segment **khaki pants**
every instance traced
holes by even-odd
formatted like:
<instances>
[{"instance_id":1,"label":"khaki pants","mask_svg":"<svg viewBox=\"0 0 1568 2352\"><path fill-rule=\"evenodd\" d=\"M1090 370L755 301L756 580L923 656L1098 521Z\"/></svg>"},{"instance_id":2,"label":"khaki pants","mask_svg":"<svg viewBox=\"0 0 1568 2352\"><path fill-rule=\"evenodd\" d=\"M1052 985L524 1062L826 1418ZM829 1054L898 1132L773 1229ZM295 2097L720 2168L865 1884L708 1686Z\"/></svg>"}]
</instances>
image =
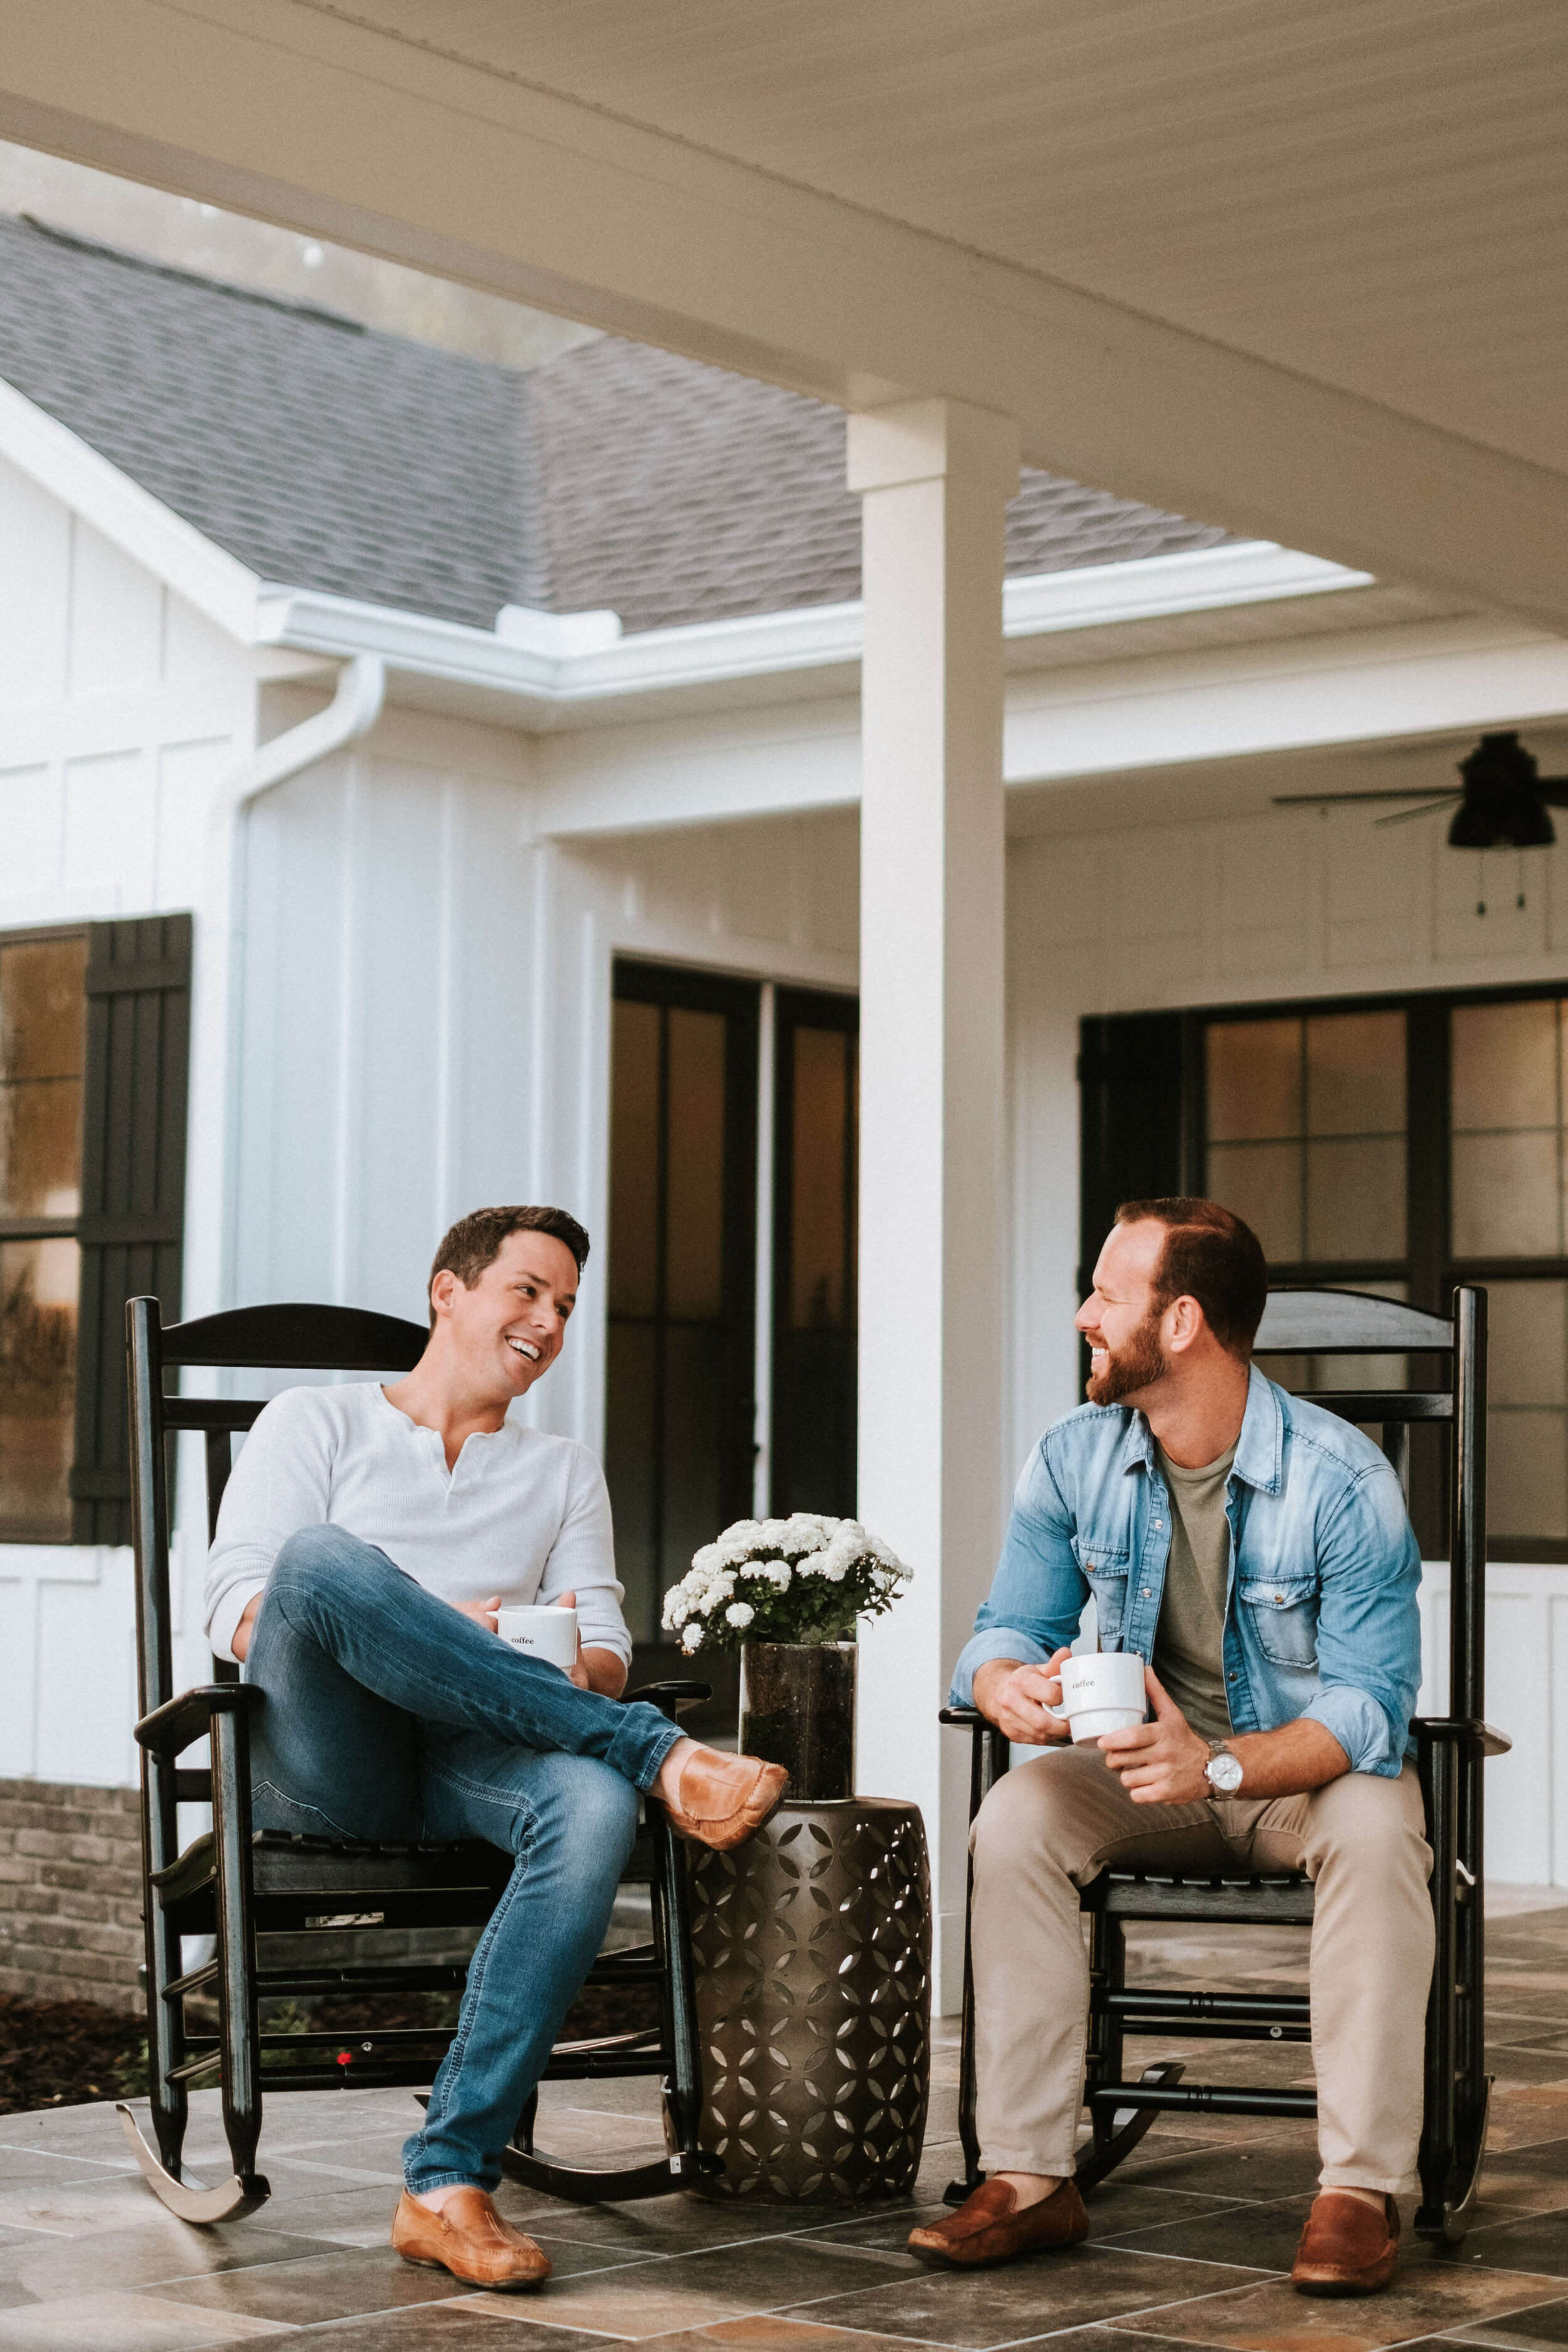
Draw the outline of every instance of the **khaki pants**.
<instances>
[{"instance_id":1,"label":"khaki pants","mask_svg":"<svg viewBox=\"0 0 1568 2352\"><path fill-rule=\"evenodd\" d=\"M1417 1775L1408 1763L1398 1780L1349 1773L1313 1793L1274 1800L1134 1805L1096 1746L1049 1752L1009 1771L993 1789L974 1822L973 1944L982 2163L986 2170L1062 2176L1073 2170L1086 2044L1089 1985L1078 1891L1107 1866L1193 1873L1305 1870L1316 1885L1310 1958L1312 2049L1317 2076L1321 2184L1406 2194L1414 2190L1423 2100L1424 2030L1435 1936L1427 1886L1431 1864Z\"/></svg>"}]
</instances>

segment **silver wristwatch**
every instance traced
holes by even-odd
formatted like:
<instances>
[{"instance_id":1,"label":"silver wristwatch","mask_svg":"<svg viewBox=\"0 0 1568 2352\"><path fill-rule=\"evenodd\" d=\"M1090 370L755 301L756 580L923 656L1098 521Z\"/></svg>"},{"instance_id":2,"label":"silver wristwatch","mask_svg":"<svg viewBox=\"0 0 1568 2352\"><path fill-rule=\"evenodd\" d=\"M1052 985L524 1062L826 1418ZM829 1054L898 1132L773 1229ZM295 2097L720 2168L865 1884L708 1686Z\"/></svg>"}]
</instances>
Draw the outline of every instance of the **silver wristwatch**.
<instances>
[{"instance_id":1,"label":"silver wristwatch","mask_svg":"<svg viewBox=\"0 0 1568 2352\"><path fill-rule=\"evenodd\" d=\"M1235 1797L1241 1789L1245 1769L1241 1760L1224 1740L1209 1740L1210 1757L1205 1769L1205 1776L1214 1795L1223 1798Z\"/></svg>"}]
</instances>

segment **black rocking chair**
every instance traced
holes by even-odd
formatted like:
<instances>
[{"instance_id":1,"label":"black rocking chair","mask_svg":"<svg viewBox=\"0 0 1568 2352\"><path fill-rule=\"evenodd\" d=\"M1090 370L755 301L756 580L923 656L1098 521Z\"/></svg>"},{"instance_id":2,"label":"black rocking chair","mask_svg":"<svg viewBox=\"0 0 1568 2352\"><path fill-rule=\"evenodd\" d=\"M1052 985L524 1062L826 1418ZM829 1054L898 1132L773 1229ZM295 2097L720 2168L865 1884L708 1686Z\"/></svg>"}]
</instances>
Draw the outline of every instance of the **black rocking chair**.
<instances>
[{"instance_id":1,"label":"black rocking chair","mask_svg":"<svg viewBox=\"0 0 1568 2352\"><path fill-rule=\"evenodd\" d=\"M241 1309L163 1328L155 1297L132 1299L127 1311L137 1613L149 2071L153 2147L127 2104L118 2109L139 2167L160 2200L183 2221L209 2225L253 2211L270 2193L255 2167L264 2092L429 2084L451 2037L443 2026L261 2032L259 2000L461 1990L467 1962L401 1959L358 1967L258 1964L258 1935L479 1927L488 1919L511 1872L512 1856L478 1841L442 1845L355 1843L253 1832L249 1777L249 1714L260 1695L241 1682L232 1664L216 1662L213 1684L173 1694L167 1439L181 1430L205 1433L209 1541L232 1461L232 1434L249 1429L266 1401L169 1396L164 1373L183 1366L369 1373L409 1370L426 1344L424 1328L386 1316L328 1305L277 1305ZM531 2099L501 2160L508 2176L557 2197L587 2202L644 2197L683 2188L716 2166L697 2149L700 2079L683 1854L662 1809L648 1807L622 1883L650 1890L652 1942L600 1956L589 1984L658 1986L659 2026L556 2045L546 2079L661 2075L667 2156L616 2168L566 2166L533 2150ZM232 2171L209 2188L182 2169L190 2084L216 2073ZM705 1684L666 1681L636 1693L669 1714L709 1696ZM211 1803L214 1828L179 1852L178 1803ZM187 2031L186 1999L216 1993L217 2032ZM215 1938L214 1957L185 1971L182 1937ZM206 1738L210 1767L181 1769L179 1754Z\"/></svg>"},{"instance_id":2,"label":"black rocking chair","mask_svg":"<svg viewBox=\"0 0 1568 2352\"><path fill-rule=\"evenodd\" d=\"M1342 1290L1272 1292L1256 1343L1262 1355L1414 1355L1447 1357L1452 1370L1445 1388L1313 1393L1311 1401L1349 1421L1383 1424L1383 1447L1407 1488L1408 1428L1413 1422L1450 1423L1450 1675L1447 1716L1414 1720L1429 1843L1436 1943L1427 2017L1417 2232L1426 2238L1458 2243L1469 2226L1485 2145L1490 2078L1484 2070L1482 1758L1508 1751L1509 1739L1484 1723L1486 1292L1457 1289L1451 1323L1387 1299ZM1124 1928L1129 1921L1226 1922L1247 1926L1310 1926L1314 1891L1305 1874L1198 1878L1108 1870L1083 1889L1080 1906L1089 1918L1090 2012L1085 2093L1093 2135L1081 2147L1075 2176L1084 2187L1101 2180L1131 2153L1162 2110L1315 2117L1316 2094L1308 2089L1183 2083L1184 2064L1168 2061L1123 2080L1126 2035L1310 2042L1308 1996L1126 1988ZM974 2002L966 1916L959 2119L966 2177L948 2186L946 2201L959 2204L982 2180L975 2116ZM970 1819L1009 1764L1009 1742L973 1709L943 1709L940 1720L973 1731Z\"/></svg>"}]
</instances>

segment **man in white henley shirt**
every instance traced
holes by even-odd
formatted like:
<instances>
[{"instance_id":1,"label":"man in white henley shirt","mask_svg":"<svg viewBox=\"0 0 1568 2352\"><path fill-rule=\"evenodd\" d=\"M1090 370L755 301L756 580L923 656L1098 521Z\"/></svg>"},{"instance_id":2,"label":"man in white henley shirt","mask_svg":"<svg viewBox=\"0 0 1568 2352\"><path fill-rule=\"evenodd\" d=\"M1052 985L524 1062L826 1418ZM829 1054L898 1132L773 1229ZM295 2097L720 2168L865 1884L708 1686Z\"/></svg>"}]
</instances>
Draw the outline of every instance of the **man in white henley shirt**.
<instances>
[{"instance_id":1,"label":"man in white henley shirt","mask_svg":"<svg viewBox=\"0 0 1568 2352\"><path fill-rule=\"evenodd\" d=\"M499 2161L602 1937L637 1826L639 1791L664 1802L681 1832L717 1846L739 1844L774 1809L786 1780L779 1768L698 1748L651 1705L617 1702L632 1654L615 1575L610 1507L600 1466L581 1444L523 1427L508 1412L560 1354L589 1242L579 1223L560 1209L514 1208L478 1211L453 1227L437 1251L429 1286L431 1341L403 1381L286 1391L258 1415L226 1486L206 1576L207 1634L262 1693L250 1743L254 1819L262 1829L396 1841L481 1838L516 1854L516 1866L471 1961L457 2033L435 2081L424 2126L409 2139L392 2243L407 2257L486 2287L536 2284L551 2268L541 2250L495 2211ZM578 1608L579 1657L570 1675L498 1640L499 1605L553 1601Z\"/></svg>"}]
</instances>

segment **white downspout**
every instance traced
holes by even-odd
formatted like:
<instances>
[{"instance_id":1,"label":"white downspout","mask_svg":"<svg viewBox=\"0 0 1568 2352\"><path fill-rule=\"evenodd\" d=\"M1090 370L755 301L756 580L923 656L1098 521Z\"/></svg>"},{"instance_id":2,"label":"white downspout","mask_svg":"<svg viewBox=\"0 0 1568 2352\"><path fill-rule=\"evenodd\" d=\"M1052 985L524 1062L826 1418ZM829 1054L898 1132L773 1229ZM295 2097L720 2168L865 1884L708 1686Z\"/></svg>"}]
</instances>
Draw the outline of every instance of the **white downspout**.
<instances>
[{"instance_id":1,"label":"white downspout","mask_svg":"<svg viewBox=\"0 0 1568 2352\"><path fill-rule=\"evenodd\" d=\"M188 1244L197 1243L196 1227L207 1222L196 1203L212 1204L205 1248L187 1246L188 1312L205 1313L235 1304L235 1249L237 1210L237 1158L245 933L242 838L245 813L262 794L361 739L375 725L385 701L386 665L379 655L360 655L343 664L329 706L261 746L231 772L216 793L208 816L208 906L213 913L205 949L198 931L198 982L193 1011L202 1022L203 1050L193 1055L193 1078L206 1077L200 1104L193 1088L189 1198L196 1215L188 1219Z\"/></svg>"},{"instance_id":2,"label":"white downspout","mask_svg":"<svg viewBox=\"0 0 1568 2352\"><path fill-rule=\"evenodd\" d=\"M375 723L384 705L385 663L378 655L360 655L348 661L340 672L331 703L323 710L273 739L251 756L229 779L214 807L215 824L232 824L241 811L263 793L363 736Z\"/></svg>"}]
</instances>

